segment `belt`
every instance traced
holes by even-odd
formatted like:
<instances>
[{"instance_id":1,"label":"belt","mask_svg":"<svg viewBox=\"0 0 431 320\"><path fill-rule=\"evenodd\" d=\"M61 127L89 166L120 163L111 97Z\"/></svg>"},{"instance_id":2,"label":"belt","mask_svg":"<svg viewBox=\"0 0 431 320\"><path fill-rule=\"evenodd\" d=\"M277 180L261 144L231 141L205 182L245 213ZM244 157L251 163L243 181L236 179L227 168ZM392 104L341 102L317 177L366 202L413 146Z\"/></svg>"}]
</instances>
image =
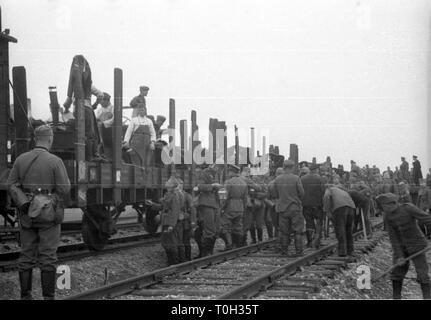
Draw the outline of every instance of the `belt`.
<instances>
[{"instance_id":1,"label":"belt","mask_svg":"<svg viewBox=\"0 0 431 320\"><path fill-rule=\"evenodd\" d=\"M25 193L36 194L34 195L39 194L43 194L47 195L51 194L51 191L46 189L30 189L24 188L23 191Z\"/></svg>"}]
</instances>

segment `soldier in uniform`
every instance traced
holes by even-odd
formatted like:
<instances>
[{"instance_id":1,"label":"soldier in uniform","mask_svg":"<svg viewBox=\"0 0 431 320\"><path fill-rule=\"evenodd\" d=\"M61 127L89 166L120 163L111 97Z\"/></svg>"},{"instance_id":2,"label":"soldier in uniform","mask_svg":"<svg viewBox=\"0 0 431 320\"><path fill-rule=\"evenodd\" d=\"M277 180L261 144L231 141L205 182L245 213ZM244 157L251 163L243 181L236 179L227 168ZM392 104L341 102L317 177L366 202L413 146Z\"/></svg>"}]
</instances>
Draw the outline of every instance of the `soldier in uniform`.
<instances>
[{"instance_id":1,"label":"soldier in uniform","mask_svg":"<svg viewBox=\"0 0 431 320\"><path fill-rule=\"evenodd\" d=\"M239 247L243 245L243 217L247 202L248 187L244 180L239 177L239 168L235 166L230 170L230 179L225 182L226 194L226 201L222 217L222 235L226 244L226 250Z\"/></svg>"},{"instance_id":2,"label":"soldier in uniform","mask_svg":"<svg viewBox=\"0 0 431 320\"><path fill-rule=\"evenodd\" d=\"M162 229L161 242L162 246L165 250L168 260L168 264L171 265L176 264L180 262L180 257L184 258L183 250L182 241L183 225L182 220L184 219L184 215L181 211L184 206L183 200L179 195L177 188L178 186L178 182L175 178L171 177L166 183L167 192L161 200L161 221Z\"/></svg>"},{"instance_id":3,"label":"soldier in uniform","mask_svg":"<svg viewBox=\"0 0 431 320\"><path fill-rule=\"evenodd\" d=\"M28 152L21 154L16 160L7 180L10 195L19 209L21 252L18 265L22 299L32 299L32 270L39 264L41 275L42 294L45 299L54 299L55 295L56 265L57 258L56 254L60 239L60 226L64 216L64 207L63 203L70 190L70 184L65 167L61 159L49 152L53 141L53 132L49 126L44 125L35 129L35 148Z\"/></svg>"},{"instance_id":4,"label":"soldier in uniform","mask_svg":"<svg viewBox=\"0 0 431 320\"><path fill-rule=\"evenodd\" d=\"M295 241L296 256L301 256L303 253L303 241L304 219L302 212L302 204L301 200L304 195L304 190L300 178L293 174L295 163L291 160L286 160L283 165L285 172L275 179L274 194L277 197L276 210L279 216L279 238L282 254L287 255L290 241L290 237L293 232Z\"/></svg>"},{"instance_id":5,"label":"soldier in uniform","mask_svg":"<svg viewBox=\"0 0 431 320\"><path fill-rule=\"evenodd\" d=\"M183 182L181 179L177 179L179 184L178 186L178 190L180 194L181 199L180 203L183 204L182 210L184 217L183 222L183 226L182 243L183 249L179 250L182 252L184 251L184 261L188 261L192 260L191 253L191 243L190 241L192 236L192 232L196 225L196 209L193 203L192 196L183 189Z\"/></svg>"},{"instance_id":6,"label":"soldier in uniform","mask_svg":"<svg viewBox=\"0 0 431 320\"><path fill-rule=\"evenodd\" d=\"M130 107L133 108L132 117L133 118L137 116L138 116L139 110L139 109L146 108L146 101L145 97L147 96L149 89L149 87L145 86L141 86L140 89L140 94L132 99L130 103Z\"/></svg>"},{"instance_id":7,"label":"soldier in uniform","mask_svg":"<svg viewBox=\"0 0 431 320\"><path fill-rule=\"evenodd\" d=\"M415 185L419 185L419 179L422 179L423 177L421 169L421 165L416 155L414 155L413 158L413 168L412 175L413 181Z\"/></svg>"},{"instance_id":8,"label":"soldier in uniform","mask_svg":"<svg viewBox=\"0 0 431 320\"><path fill-rule=\"evenodd\" d=\"M324 211L333 222L338 243L338 255L342 257L348 255L353 255L354 250L353 237L353 226L355 210L356 206L348 193L340 188L330 185L328 185L323 198L323 207Z\"/></svg>"},{"instance_id":9,"label":"soldier in uniform","mask_svg":"<svg viewBox=\"0 0 431 320\"><path fill-rule=\"evenodd\" d=\"M201 242L200 256L202 257L210 255L213 253L214 246L219 232L218 227L219 222L218 219L218 212L220 209L220 202L218 194L218 190L222 187L219 183L214 183L214 178L210 170L206 169L202 174L201 181L195 189L198 194L197 208L198 214L198 219L202 228L201 239L197 239L197 243Z\"/></svg>"},{"instance_id":10,"label":"soldier in uniform","mask_svg":"<svg viewBox=\"0 0 431 320\"><path fill-rule=\"evenodd\" d=\"M401 161L402 161L401 165L400 165L401 179L408 182L409 180L409 164L405 159L405 157L401 157Z\"/></svg>"},{"instance_id":11,"label":"soldier in uniform","mask_svg":"<svg viewBox=\"0 0 431 320\"><path fill-rule=\"evenodd\" d=\"M397 196L391 193L387 193L378 196L376 200L385 213L385 222L393 250L393 259L394 265L401 263L401 260L418 252L427 247L427 242L420 230L417 222L423 222L429 230L431 227L431 216L410 203L400 204L398 202ZM430 279L428 273L428 266L425 252L412 259L417 273L417 281L420 283L424 299L430 299ZM404 278L409 268L409 263L408 261L403 264L398 266L392 271L391 276L393 287L393 299L401 299L401 293Z\"/></svg>"},{"instance_id":12,"label":"soldier in uniform","mask_svg":"<svg viewBox=\"0 0 431 320\"><path fill-rule=\"evenodd\" d=\"M323 203L322 201L325 190L323 180L317 173L317 166L313 165L311 168L311 172L302 177L301 180L305 193L302 201L304 218L306 223L306 228L307 246L309 247L313 246L318 249L322 235L324 218L323 209Z\"/></svg>"},{"instance_id":13,"label":"soldier in uniform","mask_svg":"<svg viewBox=\"0 0 431 320\"><path fill-rule=\"evenodd\" d=\"M284 173L284 169L280 167L276 169L275 174L275 178L271 181L269 183L267 193L268 191L267 200L267 207L270 212L271 217L272 225L274 229L272 233L268 232L269 237L272 238L272 236L277 237L278 237L279 233L279 219L278 214L276 210L276 205L277 197L275 193L275 179L279 176Z\"/></svg>"}]
</instances>

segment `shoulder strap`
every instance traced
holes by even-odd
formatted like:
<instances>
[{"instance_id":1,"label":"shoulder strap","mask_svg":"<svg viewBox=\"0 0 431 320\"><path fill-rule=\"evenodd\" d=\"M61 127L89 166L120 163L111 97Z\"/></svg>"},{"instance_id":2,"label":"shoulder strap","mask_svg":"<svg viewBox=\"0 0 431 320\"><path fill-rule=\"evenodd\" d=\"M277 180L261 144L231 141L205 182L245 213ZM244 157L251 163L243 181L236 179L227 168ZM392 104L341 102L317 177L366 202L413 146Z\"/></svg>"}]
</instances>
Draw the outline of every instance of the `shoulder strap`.
<instances>
[{"instance_id":1,"label":"shoulder strap","mask_svg":"<svg viewBox=\"0 0 431 320\"><path fill-rule=\"evenodd\" d=\"M40 155L40 153L38 154L33 158L28 166L25 171L22 178L22 182L21 183L24 181L29 171L33 165L34 163Z\"/></svg>"}]
</instances>

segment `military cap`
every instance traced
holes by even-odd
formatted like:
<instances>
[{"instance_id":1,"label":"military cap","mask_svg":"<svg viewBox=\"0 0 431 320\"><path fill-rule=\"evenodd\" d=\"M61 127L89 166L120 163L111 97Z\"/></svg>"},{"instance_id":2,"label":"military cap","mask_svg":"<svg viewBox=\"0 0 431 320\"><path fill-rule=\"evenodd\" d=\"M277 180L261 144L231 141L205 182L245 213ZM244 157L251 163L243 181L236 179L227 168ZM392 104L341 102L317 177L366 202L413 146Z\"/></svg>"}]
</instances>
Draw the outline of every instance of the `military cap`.
<instances>
[{"instance_id":1,"label":"military cap","mask_svg":"<svg viewBox=\"0 0 431 320\"><path fill-rule=\"evenodd\" d=\"M318 168L318 166L314 164L313 163L310 167L310 169L311 171L319 169Z\"/></svg>"},{"instance_id":2,"label":"military cap","mask_svg":"<svg viewBox=\"0 0 431 320\"><path fill-rule=\"evenodd\" d=\"M109 101L111 97L108 93L104 92L103 95L103 100Z\"/></svg>"},{"instance_id":3,"label":"military cap","mask_svg":"<svg viewBox=\"0 0 431 320\"><path fill-rule=\"evenodd\" d=\"M398 198L395 194L391 193L384 193L386 194L382 194L376 197L376 201L380 204L398 203Z\"/></svg>"},{"instance_id":4,"label":"military cap","mask_svg":"<svg viewBox=\"0 0 431 320\"><path fill-rule=\"evenodd\" d=\"M149 91L149 87L147 86L140 86L140 89L143 90Z\"/></svg>"},{"instance_id":5,"label":"military cap","mask_svg":"<svg viewBox=\"0 0 431 320\"><path fill-rule=\"evenodd\" d=\"M48 125L42 125L38 127L34 130L34 133L35 137L50 136L54 135L53 134L53 132L50 126Z\"/></svg>"},{"instance_id":6,"label":"military cap","mask_svg":"<svg viewBox=\"0 0 431 320\"><path fill-rule=\"evenodd\" d=\"M307 167L302 167L300 171L301 173L306 174L310 173L310 169Z\"/></svg>"},{"instance_id":7,"label":"military cap","mask_svg":"<svg viewBox=\"0 0 431 320\"><path fill-rule=\"evenodd\" d=\"M283 168L280 167L276 169L275 175L277 176L283 174L284 172Z\"/></svg>"},{"instance_id":8,"label":"military cap","mask_svg":"<svg viewBox=\"0 0 431 320\"><path fill-rule=\"evenodd\" d=\"M417 159L417 156L415 155L413 155L413 159Z\"/></svg>"},{"instance_id":9,"label":"military cap","mask_svg":"<svg viewBox=\"0 0 431 320\"><path fill-rule=\"evenodd\" d=\"M236 165L232 164L228 164L228 170L232 172L239 173L240 171L240 167Z\"/></svg>"},{"instance_id":10,"label":"military cap","mask_svg":"<svg viewBox=\"0 0 431 320\"><path fill-rule=\"evenodd\" d=\"M283 164L284 167L292 167L296 164L295 163L293 160L289 159L287 160L285 160Z\"/></svg>"},{"instance_id":11,"label":"military cap","mask_svg":"<svg viewBox=\"0 0 431 320\"><path fill-rule=\"evenodd\" d=\"M176 178L172 177L170 177L170 179L166 182L165 186L167 187L165 188L176 188L178 186L178 182Z\"/></svg>"}]
</instances>

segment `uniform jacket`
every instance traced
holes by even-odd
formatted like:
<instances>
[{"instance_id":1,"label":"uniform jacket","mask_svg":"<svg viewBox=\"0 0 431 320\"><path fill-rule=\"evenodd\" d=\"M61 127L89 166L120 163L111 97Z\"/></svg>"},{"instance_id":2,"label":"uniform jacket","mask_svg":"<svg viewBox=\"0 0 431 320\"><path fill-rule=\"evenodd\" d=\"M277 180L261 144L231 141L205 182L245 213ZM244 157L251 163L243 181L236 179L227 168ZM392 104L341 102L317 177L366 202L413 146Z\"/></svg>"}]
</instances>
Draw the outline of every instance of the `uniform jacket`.
<instances>
[{"instance_id":1,"label":"uniform jacket","mask_svg":"<svg viewBox=\"0 0 431 320\"><path fill-rule=\"evenodd\" d=\"M189 219L190 221L191 222L196 223L197 219L196 213L196 209L193 203L193 199L191 195L188 193L184 191L182 191L182 193L184 197L184 209L185 219Z\"/></svg>"},{"instance_id":2,"label":"uniform jacket","mask_svg":"<svg viewBox=\"0 0 431 320\"><path fill-rule=\"evenodd\" d=\"M413 162L413 179L421 179L423 178L421 169L421 165L419 161L420 160L417 160Z\"/></svg>"},{"instance_id":3,"label":"uniform jacket","mask_svg":"<svg viewBox=\"0 0 431 320\"><path fill-rule=\"evenodd\" d=\"M199 196L198 197L198 206L202 206L209 207L216 209L220 208L219 200L217 191L212 185L204 184L199 184L198 187Z\"/></svg>"},{"instance_id":4,"label":"uniform jacket","mask_svg":"<svg viewBox=\"0 0 431 320\"><path fill-rule=\"evenodd\" d=\"M226 181L225 186L227 194L226 199L226 205L225 210L228 212L244 212L247 203L248 187L246 182L240 177L234 177Z\"/></svg>"},{"instance_id":5,"label":"uniform jacket","mask_svg":"<svg viewBox=\"0 0 431 320\"><path fill-rule=\"evenodd\" d=\"M348 193L352 199L354 203L357 208L365 208L365 207L370 201L368 197L364 194L360 192L357 190L349 190Z\"/></svg>"},{"instance_id":6,"label":"uniform jacket","mask_svg":"<svg viewBox=\"0 0 431 320\"><path fill-rule=\"evenodd\" d=\"M181 208L185 206L177 193L173 191L174 192L167 192L162 199L162 208L161 220L162 226L168 226L175 227L179 218L181 212Z\"/></svg>"},{"instance_id":7,"label":"uniform jacket","mask_svg":"<svg viewBox=\"0 0 431 320\"><path fill-rule=\"evenodd\" d=\"M52 154L44 148L36 147L32 150L22 154L17 158L9 175L7 183L9 188L20 187L32 191L39 189L46 190L57 195L58 199L61 201L70 192L70 182L63 161L58 157ZM33 162L32 166L26 175L26 177L23 176L30 163L38 154L38 158Z\"/></svg>"},{"instance_id":8,"label":"uniform jacket","mask_svg":"<svg viewBox=\"0 0 431 320\"><path fill-rule=\"evenodd\" d=\"M355 204L349 194L349 193L337 187L330 187L326 189L323 200L323 210L329 215L327 216L332 216L332 213L339 208L344 207L349 207L354 209L356 208Z\"/></svg>"},{"instance_id":9,"label":"uniform jacket","mask_svg":"<svg viewBox=\"0 0 431 320\"><path fill-rule=\"evenodd\" d=\"M406 257L406 254L411 255L423 249L427 246L427 242L424 236L418 226L417 221L425 224L428 229L431 229L431 216L429 215L412 204L406 203L408 204L400 204L398 208L393 212L385 215L385 222L393 249L393 255L395 259Z\"/></svg>"},{"instance_id":10,"label":"uniform jacket","mask_svg":"<svg viewBox=\"0 0 431 320\"><path fill-rule=\"evenodd\" d=\"M289 173L284 173L276 178L274 184L275 184L274 193L277 199L276 208L276 212L285 212L293 203L301 207L301 199L304 195L304 190L301 181L299 177L293 174Z\"/></svg>"},{"instance_id":11,"label":"uniform jacket","mask_svg":"<svg viewBox=\"0 0 431 320\"><path fill-rule=\"evenodd\" d=\"M323 179L319 175L312 173L302 176L301 180L304 190L305 194L302 200L302 205L312 207L321 207L323 204L323 197L325 190Z\"/></svg>"}]
</instances>

